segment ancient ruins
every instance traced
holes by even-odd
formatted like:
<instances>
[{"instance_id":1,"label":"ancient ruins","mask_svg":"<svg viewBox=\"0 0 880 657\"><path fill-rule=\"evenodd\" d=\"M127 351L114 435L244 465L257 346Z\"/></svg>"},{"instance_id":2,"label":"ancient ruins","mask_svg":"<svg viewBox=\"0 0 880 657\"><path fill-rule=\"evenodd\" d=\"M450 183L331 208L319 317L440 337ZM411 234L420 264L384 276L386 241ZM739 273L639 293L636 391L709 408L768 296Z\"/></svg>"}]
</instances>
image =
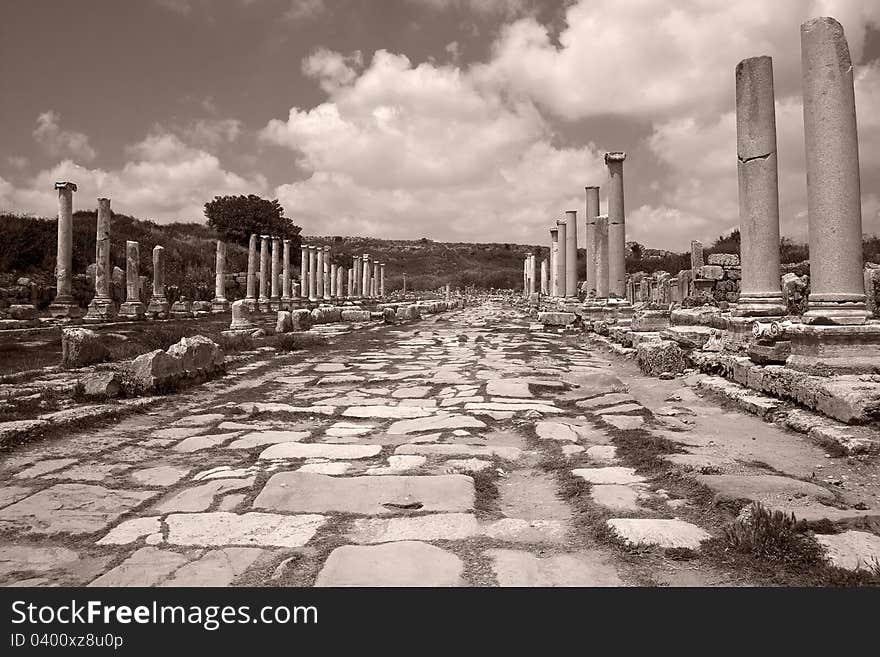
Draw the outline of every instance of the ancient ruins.
<instances>
[{"instance_id":1,"label":"ancient ruins","mask_svg":"<svg viewBox=\"0 0 880 657\"><path fill-rule=\"evenodd\" d=\"M25 344L53 332L64 352L59 366L2 378L2 404L49 390L66 400L60 408L1 423L0 585L179 586L540 586L877 584L879 576L880 328L876 267L864 265L853 69L843 29L833 18L816 18L801 25L810 259L808 278L781 266L773 62L766 55L731 63L736 103L736 152L729 155L738 172L741 251L706 255L699 241L692 242L689 270L627 273L626 152L606 152L607 180L584 180L584 210L563 208L549 226L550 240L523 255L521 291L413 290L387 288L397 264L364 252L343 258L327 244L270 234L249 235L246 272L228 272L227 244L217 240L211 301L166 296L166 248L154 246L151 279L139 277L140 244L126 242L125 301L111 297L112 199L98 198L94 298L82 309L72 298L72 216L77 183L59 180L55 299L41 319L34 304L17 303L1 309L0 336ZM770 562L729 538L755 531L758 516L774 514L817 549L800 570ZM206 326L222 323L217 342L195 331L169 346L108 365L106 337L171 325ZM586 268L578 267L579 243L585 246ZM230 281L241 279L245 294L233 293Z\"/></svg>"}]
</instances>

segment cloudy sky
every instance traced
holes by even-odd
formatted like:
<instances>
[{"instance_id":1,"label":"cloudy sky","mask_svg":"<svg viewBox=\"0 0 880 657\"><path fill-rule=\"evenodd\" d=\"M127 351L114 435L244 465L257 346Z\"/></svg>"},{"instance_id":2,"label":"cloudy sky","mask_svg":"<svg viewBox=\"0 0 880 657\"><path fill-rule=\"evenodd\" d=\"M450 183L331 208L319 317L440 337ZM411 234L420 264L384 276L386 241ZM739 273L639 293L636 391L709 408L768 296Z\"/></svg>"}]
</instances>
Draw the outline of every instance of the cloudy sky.
<instances>
[{"instance_id":1,"label":"cloudy sky","mask_svg":"<svg viewBox=\"0 0 880 657\"><path fill-rule=\"evenodd\" d=\"M686 250L691 238L709 240L737 225L734 70L741 58L765 54L775 59L782 234L798 239L806 238L799 27L806 18L830 14L844 25L855 65L865 233L880 233L880 3L875 0L686 0L673 3L647 0L135 0L5 0L0 7L0 210L50 215L56 210L52 181L65 178L79 184L74 206L93 209L99 196L111 197L114 210L157 221L204 221L202 207L214 195L252 193L279 199L306 235L369 235L391 238L546 243L550 223L568 209L583 211L583 186L608 183L602 156L608 150L626 150L625 178L628 237L652 247Z\"/></svg>"}]
</instances>

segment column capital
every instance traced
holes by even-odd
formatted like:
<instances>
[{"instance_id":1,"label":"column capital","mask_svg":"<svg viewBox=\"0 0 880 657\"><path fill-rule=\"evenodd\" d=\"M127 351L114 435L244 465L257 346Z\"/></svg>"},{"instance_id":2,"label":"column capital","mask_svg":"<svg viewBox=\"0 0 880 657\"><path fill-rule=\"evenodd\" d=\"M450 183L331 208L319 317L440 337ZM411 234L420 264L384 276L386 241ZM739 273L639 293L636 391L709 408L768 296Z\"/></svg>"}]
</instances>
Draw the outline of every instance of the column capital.
<instances>
[{"instance_id":1,"label":"column capital","mask_svg":"<svg viewBox=\"0 0 880 657\"><path fill-rule=\"evenodd\" d=\"M58 190L64 190L77 191L77 186L75 183L66 181L55 181L54 188Z\"/></svg>"},{"instance_id":2,"label":"column capital","mask_svg":"<svg viewBox=\"0 0 880 657\"><path fill-rule=\"evenodd\" d=\"M626 152L606 152L604 158L606 166L612 162L623 162L626 157Z\"/></svg>"},{"instance_id":3,"label":"column capital","mask_svg":"<svg viewBox=\"0 0 880 657\"><path fill-rule=\"evenodd\" d=\"M585 186L585 190L598 189L596 190L600 189L600 187L596 185L591 185L593 186ZM607 158L607 155L606 156Z\"/></svg>"}]
</instances>

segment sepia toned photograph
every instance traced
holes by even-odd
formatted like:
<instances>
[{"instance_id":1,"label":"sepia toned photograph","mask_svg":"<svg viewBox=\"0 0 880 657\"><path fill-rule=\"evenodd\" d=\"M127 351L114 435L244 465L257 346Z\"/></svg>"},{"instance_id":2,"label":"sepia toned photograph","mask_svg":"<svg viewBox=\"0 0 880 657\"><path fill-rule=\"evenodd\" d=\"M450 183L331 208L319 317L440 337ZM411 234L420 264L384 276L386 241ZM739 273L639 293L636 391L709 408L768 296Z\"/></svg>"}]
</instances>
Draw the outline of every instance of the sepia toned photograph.
<instances>
[{"instance_id":1,"label":"sepia toned photograph","mask_svg":"<svg viewBox=\"0 0 880 657\"><path fill-rule=\"evenodd\" d=\"M875 588L880 582L880 5L875 1L324 0L3 0L0 10L0 581L12 648L28 647L62 617L59 607L29 605L67 591L66 611L106 628L91 647L131 647L121 612L98 601L159 601L139 623L207 623L207 612L195 605L196 621L176 619L162 596L284 595L217 624L279 625L317 622L322 606L359 590L418 587L427 601L441 588Z\"/></svg>"}]
</instances>

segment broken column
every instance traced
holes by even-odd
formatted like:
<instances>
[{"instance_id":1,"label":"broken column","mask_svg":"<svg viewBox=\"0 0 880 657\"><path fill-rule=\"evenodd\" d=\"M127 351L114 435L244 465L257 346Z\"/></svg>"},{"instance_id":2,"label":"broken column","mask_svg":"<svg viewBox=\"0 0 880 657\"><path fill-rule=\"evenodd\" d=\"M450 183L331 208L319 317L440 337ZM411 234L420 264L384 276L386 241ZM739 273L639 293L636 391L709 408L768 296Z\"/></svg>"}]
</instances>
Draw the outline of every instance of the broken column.
<instances>
[{"instance_id":1,"label":"broken column","mask_svg":"<svg viewBox=\"0 0 880 657\"><path fill-rule=\"evenodd\" d=\"M96 233L95 286L95 295L83 320L89 322L111 321L116 318L116 309L110 293L111 265L110 260L110 224L111 218L110 199L104 198L99 198L98 203Z\"/></svg>"},{"instance_id":2,"label":"broken column","mask_svg":"<svg viewBox=\"0 0 880 657\"><path fill-rule=\"evenodd\" d=\"M607 215L596 216L594 249L596 266L596 297L600 299L607 299L609 292L609 250L608 217Z\"/></svg>"},{"instance_id":3,"label":"broken column","mask_svg":"<svg viewBox=\"0 0 880 657\"><path fill-rule=\"evenodd\" d=\"M139 256L139 243L135 241L126 241L126 301L121 305L118 313L120 318L131 320L140 320L144 318L145 314L145 309L144 304L140 301Z\"/></svg>"},{"instance_id":4,"label":"broken column","mask_svg":"<svg viewBox=\"0 0 880 657\"><path fill-rule=\"evenodd\" d=\"M226 259L227 251L225 242L218 240L216 250L215 285L215 295L212 301L212 312L219 313L227 311L229 306L228 302L225 296L225 279Z\"/></svg>"},{"instance_id":5,"label":"broken column","mask_svg":"<svg viewBox=\"0 0 880 657\"><path fill-rule=\"evenodd\" d=\"M599 213L599 187L595 186L585 186L586 201L585 205L586 217L586 264L585 268L586 274L586 291L588 297L594 295L596 287L595 281L596 277L595 270L595 236L594 238L596 218Z\"/></svg>"},{"instance_id":6,"label":"broken column","mask_svg":"<svg viewBox=\"0 0 880 657\"><path fill-rule=\"evenodd\" d=\"M256 298L256 280L258 235L251 233L249 241L247 267L246 290L246 304L251 311L255 310L257 301Z\"/></svg>"},{"instance_id":7,"label":"broken column","mask_svg":"<svg viewBox=\"0 0 880 657\"><path fill-rule=\"evenodd\" d=\"M736 68L737 145L740 222L741 294L732 314L740 316L784 316L787 312L780 284L779 224L775 108L772 59L766 55L742 60Z\"/></svg>"},{"instance_id":8,"label":"broken column","mask_svg":"<svg viewBox=\"0 0 880 657\"><path fill-rule=\"evenodd\" d=\"M842 25L828 17L807 21L801 27L803 94L810 260L810 291L805 321L828 321L838 324L862 324L867 316L863 278L862 229L859 161L852 64Z\"/></svg>"},{"instance_id":9,"label":"broken column","mask_svg":"<svg viewBox=\"0 0 880 657\"><path fill-rule=\"evenodd\" d=\"M704 261L703 246L701 242L697 240L691 240L691 270L694 271L696 277L696 271L704 266Z\"/></svg>"},{"instance_id":10,"label":"broken column","mask_svg":"<svg viewBox=\"0 0 880 657\"><path fill-rule=\"evenodd\" d=\"M575 300L578 298L577 271L577 213L574 209L566 212L566 240L565 244L566 254L566 298Z\"/></svg>"},{"instance_id":11,"label":"broken column","mask_svg":"<svg viewBox=\"0 0 880 657\"><path fill-rule=\"evenodd\" d=\"M290 267L291 263L291 239L283 239L282 270L282 292L281 305L283 309L290 309L294 295L292 289L292 280Z\"/></svg>"},{"instance_id":12,"label":"broken column","mask_svg":"<svg viewBox=\"0 0 880 657\"><path fill-rule=\"evenodd\" d=\"M158 245L153 248L153 269L152 294L146 311L148 316L153 319L167 319L170 306L165 295L164 278L164 247Z\"/></svg>"},{"instance_id":13,"label":"broken column","mask_svg":"<svg viewBox=\"0 0 880 657\"><path fill-rule=\"evenodd\" d=\"M83 312L78 306L72 295L72 241L73 237L72 210L73 192L78 189L75 183L62 181L55 183L55 188L58 192L57 246L56 255L56 293L55 298L48 309L51 315L58 318L73 318L82 316Z\"/></svg>"},{"instance_id":14,"label":"broken column","mask_svg":"<svg viewBox=\"0 0 880 657\"><path fill-rule=\"evenodd\" d=\"M269 310L269 259L269 250L270 236L266 235L261 235L260 260L259 294L258 305L259 310L266 312Z\"/></svg>"},{"instance_id":15,"label":"broken column","mask_svg":"<svg viewBox=\"0 0 880 657\"><path fill-rule=\"evenodd\" d=\"M549 273L550 281L550 290L549 294L553 297L558 297L558 256L559 242L558 227L555 226L550 229L551 240L550 253L550 269Z\"/></svg>"},{"instance_id":16,"label":"broken column","mask_svg":"<svg viewBox=\"0 0 880 657\"><path fill-rule=\"evenodd\" d=\"M557 258L557 297L565 297L567 294L566 286L567 252L567 226L565 220L557 220L558 235Z\"/></svg>"},{"instance_id":17,"label":"broken column","mask_svg":"<svg viewBox=\"0 0 880 657\"><path fill-rule=\"evenodd\" d=\"M609 296L623 298L625 294L625 263L626 239L623 178L623 163L627 154L621 152L610 152L605 154L605 163L608 168L610 177L610 186L608 194L608 274Z\"/></svg>"}]
</instances>

